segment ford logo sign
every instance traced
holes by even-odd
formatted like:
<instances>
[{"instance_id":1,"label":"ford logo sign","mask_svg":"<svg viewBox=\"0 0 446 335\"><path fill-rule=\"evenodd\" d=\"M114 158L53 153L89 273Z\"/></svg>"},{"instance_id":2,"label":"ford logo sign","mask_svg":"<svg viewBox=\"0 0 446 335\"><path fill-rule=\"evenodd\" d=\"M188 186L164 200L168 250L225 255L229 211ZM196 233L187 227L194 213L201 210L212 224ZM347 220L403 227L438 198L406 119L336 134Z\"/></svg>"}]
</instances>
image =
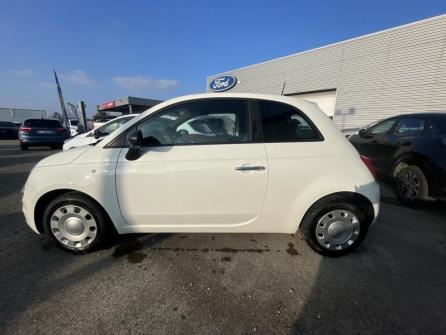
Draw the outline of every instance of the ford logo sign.
<instances>
[{"instance_id":1,"label":"ford logo sign","mask_svg":"<svg viewBox=\"0 0 446 335\"><path fill-rule=\"evenodd\" d=\"M237 81L236 77L232 75L225 75L219 77L215 79L210 82L209 87L212 91L216 92L220 92L225 91L230 89L236 85Z\"/></svg>"}]
</instances>

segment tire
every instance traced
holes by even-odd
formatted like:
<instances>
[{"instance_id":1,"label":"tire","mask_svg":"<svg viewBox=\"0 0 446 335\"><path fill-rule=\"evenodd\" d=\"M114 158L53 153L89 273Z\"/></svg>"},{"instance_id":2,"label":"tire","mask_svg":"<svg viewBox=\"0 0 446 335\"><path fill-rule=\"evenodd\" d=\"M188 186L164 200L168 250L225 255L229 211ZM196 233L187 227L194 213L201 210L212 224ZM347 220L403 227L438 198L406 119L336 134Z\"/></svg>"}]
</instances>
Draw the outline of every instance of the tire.
<instances>
[{"instance_id":1,"label":"tire","mask_svg":"<svg viewBox=\"0 0 446 335\"><path fill-rule=\"evenodd\" d=\"M109 223L103 209L93 201L77 192L70 192L61 195L52 200L46 207L43 215L45 231L56 243L59 247L72 253L78 254L87 253L97 249L102 246L107 239L109 228Z\"/></svg>"},{"instance_id":2,"label":"tire","mask_svg":"<svg viewBox=\"0 0 446 335\"><path fill-rule=\"evenodd\" d=\"M428 195L429 191L429 185L426 177L422 170L418 166L413 165L402 168L397 174L396 177L395 189L398 199L402 202L408 205L412 205L420 201L424 201L429 199Z\"/></svg>"},{"instance_id":3,"label":"tire","mask_svg":"<svg viewBox=\"0 0 446 335\"><path fill-rule=\"evenodd\" d=\"M370 222L362 208L354 203L346 197L333 196L322 199L312 206L306 214L300 226L300 230L309 246L316 252L322 255L332 257L338 257L344 255L353 251L362 243L366 236Z\"/></svg>"},{"instance_id":4,"label":"tire","mask_svg":"<svg viewBox=\"0 0 446 335\"><path fill-rule=\"evenodd\" d=\"M20 144L20 148L23 152L24 151L28 150L28 146L25 144Z\"/></svg>"}]
</instances>

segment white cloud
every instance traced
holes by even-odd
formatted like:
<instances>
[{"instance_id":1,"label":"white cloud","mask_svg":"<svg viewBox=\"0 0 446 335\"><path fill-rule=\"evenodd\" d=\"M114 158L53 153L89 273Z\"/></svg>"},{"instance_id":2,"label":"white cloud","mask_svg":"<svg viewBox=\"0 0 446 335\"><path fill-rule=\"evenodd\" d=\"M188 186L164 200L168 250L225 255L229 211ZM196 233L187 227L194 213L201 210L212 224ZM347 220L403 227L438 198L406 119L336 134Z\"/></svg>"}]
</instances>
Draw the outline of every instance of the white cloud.
<instances>
[{"instance_id":1,"label":"white cloud","mask_svg":"<svg viewBox=\"0 0 446 335\"><path fill-rule=\"evenodd\" d=\"M60 75L60 78L69 83L80 86L91 85L95 84L95 81L89 77L87 73L85 71L78 69L77 69L68 73L64 73Z\"/></svg>"},{"instance_id":2,"label":"white cloud","mask_svg":"<svg viewBox=\"0 0 446 335\"><path fill-rule=\"evenodd\" d=\"M145 76L138 75L134 76L117 76L112 78L113 82L125 89L130 90L132 89L145 90L159 89L164 90L171 89L177 87L179 83L177 79L156 79Z\"/></svg>"},{"instance_id":3,"label":"white cloud","mask_svg":"<svg viewBox=\"0 0 446 335\"><path fill-rule=\"evenodd\" d=\"M26 77L31 75L32 73L32 71L28 69L14 69L10 70L10 72L15 75L21 77Z\"/></svg>"}]
</instances>

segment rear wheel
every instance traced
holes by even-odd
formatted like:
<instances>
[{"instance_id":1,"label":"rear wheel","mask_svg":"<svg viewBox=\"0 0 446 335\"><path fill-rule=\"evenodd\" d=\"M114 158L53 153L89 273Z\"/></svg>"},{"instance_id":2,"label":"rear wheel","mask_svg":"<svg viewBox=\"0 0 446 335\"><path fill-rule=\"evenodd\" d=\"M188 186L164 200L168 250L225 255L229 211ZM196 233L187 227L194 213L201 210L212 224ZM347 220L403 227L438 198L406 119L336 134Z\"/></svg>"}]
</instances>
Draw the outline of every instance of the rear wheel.
<instances>
[{"instance_id":1,"label":"rear wheel","mask_svg":"<svg viewBox=\"0 0 446 335\"><path fill-rule=\"evenodd\" d=\"M107 224L105 216L102 209L93 201L75 192L71 192L59 196L49 203L44 213L44 218L45 228L47 232L60 247L73 253L86 253L101 246L107 235Z\"/></svg>"},{"instance_id":2,"label":"rear wheel","mask_svg":"<svg viewBox=\"0 0 446 335\"><path fill-rule=\"evenodd\" d=\"M404 203L411 205L418 201L423 201L429 199L428 195L429 187L427 179L425 175L421 169L416 166L413 165L402 168L397 174L396 177L396 193L399 199Z\"/></svg>"},{"instance_id":3,"label":"rear wheel","mask_svg":"<svg viewBox=\"0 0 446 335\"><path fill-rule=\"evenodd\" d=\"M366 236L369 224L370 223L361 207L351 202L347 199L336 197L332 197L324 199L312 206L305 216L303 220L300 228L307 242L312 249L322 255L335 257L343 255L352 251L360 245Z\"/></svg>"}]
</instances>

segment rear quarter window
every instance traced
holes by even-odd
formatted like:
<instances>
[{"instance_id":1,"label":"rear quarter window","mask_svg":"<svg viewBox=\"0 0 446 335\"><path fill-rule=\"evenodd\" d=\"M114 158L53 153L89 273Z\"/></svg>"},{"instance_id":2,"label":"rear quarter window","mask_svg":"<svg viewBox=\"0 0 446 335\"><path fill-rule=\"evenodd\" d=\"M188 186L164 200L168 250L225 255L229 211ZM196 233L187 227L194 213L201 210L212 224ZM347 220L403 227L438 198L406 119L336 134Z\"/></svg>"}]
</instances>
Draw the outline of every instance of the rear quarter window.
<instances>
[{"instance_id":1,"label":"rear quarter window","mask_svg":"<svg viewBox=\"0 0 446 335\"><path fill-rule=\"evenodd\" d=\"M263 131L263 137L265 142L293 142L316 141L322 140L322 138L315 126L304 113L292 106L283 103L268 101L259 101L260 110L260 114Z\"/></svg>"}]
</instances>

